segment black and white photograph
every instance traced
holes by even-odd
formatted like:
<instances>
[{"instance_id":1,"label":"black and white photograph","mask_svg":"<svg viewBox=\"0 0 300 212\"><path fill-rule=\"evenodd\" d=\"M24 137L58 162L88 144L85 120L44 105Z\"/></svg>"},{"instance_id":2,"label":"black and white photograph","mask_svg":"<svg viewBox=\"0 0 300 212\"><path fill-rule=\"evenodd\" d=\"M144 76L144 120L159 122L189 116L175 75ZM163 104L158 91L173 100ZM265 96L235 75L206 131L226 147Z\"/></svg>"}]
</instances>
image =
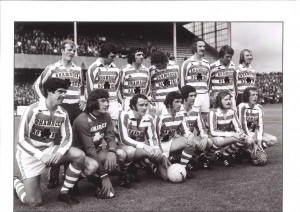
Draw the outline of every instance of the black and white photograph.
<instances>
[{"instance_id":1,"label":"black and white photograph","mask_svg":"<svg viewBox=\"0 0 300 212\"><path fill-rule=\"evenodd\" d=\"M283 104L289 96L283 97L284 86L290 85L290 89L297 85L283 76L292 69L284 64L292 60L286 58L290 53L284 49L292 44L285 41L296 36L289 31L293 25L291 20L274 14L283 6L275 5L274 11L263 17L263 8L258 9L256 17L240 12L244 18L232 14L225 18L215 8L216 16L206 11L204 15L192 15L185 11L178 19L169 11L162 15L170 2L165 2L159 9L148 2L141 4L142 8L149 8L151 15L133 10L138 2L89 2L102 9L103 15L95 8L76 16L77 12L88 7L82 2L76 2L76 8L68 7L72 2L57 2L62 13L42 15L40 11L30 17L25 11L29 6L19 2L24 7L21 13L25 18L14 14L10 19L1 7L6 25L1 22L1 60L8 58L0 70L9 69L10 73L2 75L1 90L5 92L5 85L10 88L5 108L1 102L1 166L7 167L5 190L11 196L6 203L9 211L212 211L290 211L294 206L290 203L286 208L286 195L293 195L288 201L293 202L297 191L297 185L292 183L299 174L296 170L290 177L290 167L296 159L286 157L294 146L290 135L282 137L286 129L283 120L290 111L288 104ZM48 12L56 8L54 1L46 4L31 2L30 6L48 6ZM183 2L174 2L174 12L180 11ZM125 7L125 11L118 7L114 13L108 11L115 4ZM3 29L8 31L9 42L4 43ZM291 124L289 130L297 131L297 125ZM5 3L6 7L12 9L15 4ZM229 9L230 5L219 2L224 8ZM253 14L254 4L247 4ZM219 3L205 5L211 9ZM196 2L199 9L205 2ZM283 179L291 179L287 184Z\"/></svg>"}]
</instances>

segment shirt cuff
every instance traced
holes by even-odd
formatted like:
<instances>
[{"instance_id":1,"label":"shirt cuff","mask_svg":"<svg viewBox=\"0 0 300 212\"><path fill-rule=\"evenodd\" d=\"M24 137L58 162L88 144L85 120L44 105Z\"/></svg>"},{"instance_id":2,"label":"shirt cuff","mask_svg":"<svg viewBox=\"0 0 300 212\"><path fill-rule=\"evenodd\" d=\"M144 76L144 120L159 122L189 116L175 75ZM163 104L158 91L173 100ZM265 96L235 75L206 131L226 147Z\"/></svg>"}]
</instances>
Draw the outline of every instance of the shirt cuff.
<instances>
[{"instance_id":1,"label":"shirt cuff","mask_svg":"<svg viewBox=\"0 0 300 212\"><path fill-rule=\"evenodd\" d=\"M225 137L231 137L232 135L232 133L230 132L225 132Z\"/></svg>"},{"instance_id":2,"label":"shirt cuff","mask_svg":"<svg viewBox=\"0 0 300 212\"><path fill-rule=\"evenodd\" d=\"M60 148L56 151L62 154L63 156L67 150L68 149Z\"/></svg>"},{"instance_id":3,"label":"shirt cuff","mask_svg":"<svg viewBox=\"0 0 300 212\"><path fill-rule=\"evenodd\" d=\"M80 101L85 101L86 103L86 99L84 95L83 95L81 96L80 97Z\"/></svg>"},{"instance_id":4,"label":"shirt cuff","mask_svg":"<svg viewBox=\"0 0 300 212\"><path fill-rule=\"evenodd\" d=\"M139 143L136 145L136 148L144 149L143 148L145 144L141 143Z\"/></svg>"}]
</instances>

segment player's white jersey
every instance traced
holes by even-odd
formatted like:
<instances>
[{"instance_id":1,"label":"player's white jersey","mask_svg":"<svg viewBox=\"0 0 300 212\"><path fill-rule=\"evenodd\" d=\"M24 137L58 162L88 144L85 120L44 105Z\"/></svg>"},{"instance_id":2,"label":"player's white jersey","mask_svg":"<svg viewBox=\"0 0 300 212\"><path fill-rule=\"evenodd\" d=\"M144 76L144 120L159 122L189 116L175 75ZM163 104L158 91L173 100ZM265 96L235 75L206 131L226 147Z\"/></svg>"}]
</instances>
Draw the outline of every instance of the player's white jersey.
<instances>
[{"instance_id":1,"label":"player's white jersey","mask_svg":"<svg viewBox=\"0 0 300 212\"><path fill-rule=\"evenodd\" d=\"M263 109L261 105L257 104L252 108L250 107L248 103L242 103L238 105L238 113L239 119L242 125L242 127L245 133L251 136L253 133L257 133L257 136L258 140L262 140L263 130Z\"/></svg>"},{"instance_id":2,"label":"player's white jersey","mask_svg":"<svg viewBox=\"0 0 300 212\"><path fill-rule=\"evenodd\" d=\"M210 67L211 71L210 84L210 89L213 94L217 95L218 92L222 91L226 91L230 93L233 97L235 96L234 77L235 66L233 62L231 60L228 67L226 67L220 63L220 60L217 60L217 61L211 64Z\"/></svg>"},{"instance_id":3,"label":"player's white jersey","mask_svg":"<svg viewBox=\"0 0 300 212\"><path fill-rule=\"evenodd\" d=\"M67 90L66 97L63 101L63 103L69 104L73 104L78 103L81 98L84 99L84 92L83 73L80 67L77 66L72 62L70 67L68 71L64 65L63 65L61 61L57 62L46 67L46 68L39 77L36 81L33 86L34 91L36 92L39 97L39 98L44 99L42 88L44 83L50 78L58 78L66 80L69 80L70 84L70 86Z\"/></svg>"},{"instance_id":4,"label":"player's white jersey","mask_svg":"<svg viewBox=\"0 0 300 212\"><path fill-rule=\"evenodd\" d=\"M179 66L176 64L168 64L167 68L162 70L157 69L154 65L149 68L150 77L151 81L151 91L150 91L152 96L156 101L157 102L164 102L165 98L166 98L167 94L173 91L179 91Z\"/></svg>"},{"instance_id":5,"label":"player's white jersey","mask_svg":"<svg viewBox=\"0 0 300 212\"><path fill-rule=\"evenodd\" d=\"M242 64L240 64L236 70L235 73L236 91L239 94L243 94L244 90L248 87L252 86L253 87L255 86L256 74L255 70L249 64L249 67L246 67Z\"/></svg>"},{"instance_id":6,"label":"player's white jersey","mask_svg":"<svg viewBox=\"0 0 300 212\"><path fill-rule=\"evenodd\" d=\"M25 110L20 123L19 137L19 141L17 144L17 149L25 152L32 156L33 156L40 160L44 155L43 151L49 147L53 147L55 139L58 133L61 135L61 141L59 145L55 148L55 152L59 152L63 155L70 147L72 142L72 130L68 114L65 109L59 106L52 115L46 106L46 100L42 100L31 105Z\"/></svg>"},{"instance_id":7,"label":"player's white jersey","mask_svg":"<svg viewBox=\"0 0 300 212\"><path fill-rule=\"evenodd\" d=\"M176 133L185 137L189 136L191 132L190 132L186 121L184 116L181 112L177 112L174 118L168 112L166 108L164 108L156 114L155 119L155 123L156 131L158 138L159 142L167 142L171 140L175 135L175 133Z\"/></svg>"},{"instance_id":8,"label":"player's white jersey","mask_svg":"<svg viewBox=\"0 0 300 212\"><path fill-rule=\"evenodd\" d=\"M142 148L146 144L155 147L159 148L159 145L157 141L155 129L153 119L151 115L147 114L144 115L141 120L138 124L136 119L132 110L131 109L128 111L122 111L119 116L118 127L121 142L127 145L134 146L132 147L138 148Z\"/></svg>"},{"instance_id":9,"label":"player's white jersey","mask_svg":"<svg viewBox=\"0 0 300 212\"><path fill-rule=\"evenodd\" d=\"M119 75L120 73L120 69L116 67L115 63L111 63L108 67L108 69L104 68L106 67L101 62L99 57L94 63L92 63L88 69L87 74L87 94L89 95L93 89L106 89L109 93L109 100L117 100L117 93L119 89L120 81Z\"/></svg>"},{"instance_id":10,"label":"player's white jersey","mask_svg":"<svg viewBox=\"0 0 300 212\"><path fill-rule=\"evenodd\" d=\"M209 133L214 137L230 137L232 134L232 132L241 132L242 130L240 122L237 115L234 110L230 109L229 108L225 114L224 114L222 109L218 108L213 108L215 109L211 109L208 115L208 117Z\"/></svg>"},{"instance_id":11,"label":"player's white jersey","mask_svg":"<svg viewBox=\"0 0 300 212\"><path fill-rule=\"evenodd\" d=\"M188 112L185 110L183 105L182 104L180 111L184 116L187 123L188 128L189 126L189 131L194 132L194 128L197 131L201 138L207 137L208 136L205 128L204 127L205 125L201 116L201 114L199 111L199 109L193 106L191 110Z\"/></svg>"},{"instance_id":12,"label":"player's white jersey","mask_svg":"<svg viewBox=\"0 0 300 212\"><path fill-rule=\"evenodd\" d=\"M141 66L139 70L136 70L131 64L127 64L124 68L121 69L120 80L119 97L122 102L125 99L131 99L134 95L139 93L142 94L147 95L149 92L150 82L150 78L148 69L143 65Z\"/></svg>"},{"instance_id":13,"label":"player's white jersey","mask_svg":"<svg viewBox=\"0 0 300 212\"><path fill-rule=\"evenodd\" d=\"M190 58L183 62L181 69L180 84L181 87L188 85L192 86L197 90L195 91L199 94L207 93L208 91L208 84L210 72L210 67L208 62L204 58L200 61L196 60L194 55L190 57Z\"/></svg>"}]
</instances>

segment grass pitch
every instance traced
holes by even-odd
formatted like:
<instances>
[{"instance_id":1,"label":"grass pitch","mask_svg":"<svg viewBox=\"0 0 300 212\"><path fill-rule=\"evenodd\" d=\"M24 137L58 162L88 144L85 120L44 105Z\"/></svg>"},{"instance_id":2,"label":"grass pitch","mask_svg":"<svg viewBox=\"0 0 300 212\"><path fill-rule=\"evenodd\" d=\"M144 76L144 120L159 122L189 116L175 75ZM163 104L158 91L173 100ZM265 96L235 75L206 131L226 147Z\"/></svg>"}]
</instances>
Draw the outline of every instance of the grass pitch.
<instances>
[{"instance_id":1,"label":"grass pitch","mask_svg":"<svg viewBox=\"0 0 300 212\"><path fill-rule=\"evenodd\" d=\"M82 194L78 198L82 203L72 206L57 201L57 195L60 188L48 190L46 186L47 182L47 171L42 176L42 180L41 184L44 198L44 206L37 208L32 208L21 203L18 199L14 198L14 211L273 211L282 211L283 183L283 167L282 110L282 104L264 106L265 118L264 116L265 131L278 137L278 145L266 150L269 160L267 165L263 167L252 166L245 160L243 164L230 168L226 168L217 164L212 171L200 170L196 172L196 178L177 184L167 182L147 176L143 171L138 171L143 181L139 183L134 183L132 188L128 189L122 188L117 185L117 176L112 176L112 180L117 197L109 200L96 199L93 195L94 187L85 180L79 182L79 188ZM21 176L14 157L14 175ZM15 117L15 134L16 136L20 117Z\"/></svg>"}]
</instances>

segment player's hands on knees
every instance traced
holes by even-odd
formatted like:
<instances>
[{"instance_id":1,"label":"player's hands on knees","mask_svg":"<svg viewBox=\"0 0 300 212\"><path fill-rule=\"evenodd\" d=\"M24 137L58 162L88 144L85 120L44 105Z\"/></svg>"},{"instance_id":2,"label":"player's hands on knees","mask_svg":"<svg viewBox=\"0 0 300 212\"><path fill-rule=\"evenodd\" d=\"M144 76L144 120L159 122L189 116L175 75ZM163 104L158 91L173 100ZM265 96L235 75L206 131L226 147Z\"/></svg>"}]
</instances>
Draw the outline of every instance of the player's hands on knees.
<instances>
[{"instance_id":1,"label":"player's hands on knees","mask_svg":"<svg viewBox=\"0 0 300 212\"><path fill-rule=\"evenodd\" d=\"M84 101L79 101L79 109L82 111L84 111L86 106L86 102Z\"/></svg>"},{"instance_id":2,"label":"player's hands on knees","mask_svg":"<svg viewBox=\"0 0 300 212\"><path fill-rule=\"evenodd\" d=\"M165 168L167 169L170 165L171 167L171 163L165 155L163 155L161 159L161 165Z\"/></svg>"},{"instance_id":3,"label":"player's hands on knees","mask_svg":"<svg viewBox=\"0 0 300 212\"><path fill-rule=\"evenodd\" d=\"M193 133L190 133L187 139L187 141L188 145L193 146L194 146L195 142L194 135Z\"/></svg>"},{"instance_id":4,"label":"player's hands on knees","mask_svg":"<svg viewBox=\"0 0 300 212\"><path fill-rule=\"evenodd\" d=\"M102 179L102 189L101 187L100 195L99 196L104 199L111 198L113 197L115 193L113 187L109 178L110 177L106 177Z\"/></svg>"},{"instance_id":5,"label":"player's hands on knees","mask_svg":"<svg viewBox=\"0 0 300 212\"><path fill-rule=\"evenodd\" d=\"M197 148L199 149L197 150L204 151L207 145L208 139L208 137L204 137L203 139L202 137L200 141L197 141L195 140Z\"/></svg>"},{"instance_id":6,"label":"player's hands on knees","mask_svg":"<svg viewBox=\"0 0 300 212\"><path fill-rule=\"evenodd\" d=\"M50 158L48 162L50 164L47 166L52 166L58 163L59 160L61 159L62 155L61 153L57 152L54 154L50 155Z\"/></svg>"},{"instance_id":7,"label":"player's hands on knees","mask_svg":"<svg viewBox=\"0 0 300 212\"><path fill-rule=\"evenodd\" d=\"M112 152L108 152L107 155L107 157L104 165L104 169L108 171L109 172L113 171L116 165L116 154Z\"/></svg>"},{"instance_id":8,"label":"player's hands on knees","mask_svg":"<svg viewBox=\"0 0 300 212\"><path fill-rule=\"evenodd\" d=\"M47 167L50 166L48 161L50 160L51 156L51 155L44 154L42 158L41 157L41 161L45 164L46 164Z\"/></svg>"}]
</instances>

